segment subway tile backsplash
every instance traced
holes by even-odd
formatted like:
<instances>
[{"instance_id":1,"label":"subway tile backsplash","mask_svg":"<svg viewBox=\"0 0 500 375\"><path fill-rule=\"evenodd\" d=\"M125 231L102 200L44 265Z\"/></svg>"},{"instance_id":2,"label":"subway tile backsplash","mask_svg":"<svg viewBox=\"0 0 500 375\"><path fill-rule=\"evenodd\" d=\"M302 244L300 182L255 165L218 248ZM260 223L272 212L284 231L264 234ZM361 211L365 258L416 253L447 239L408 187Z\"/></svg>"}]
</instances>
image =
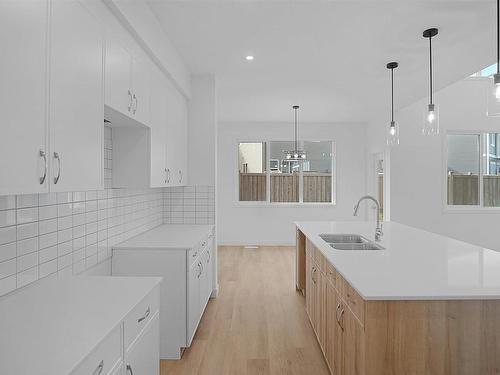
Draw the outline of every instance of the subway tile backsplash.
<instances>
[{"instance_id":1,"label":"subway tile backsplash","mask_svg":"<svg viewBox=\"0 0 500 375\"><path fill-rule=\"evenodd\" d=\"M164 223L182 223L213 224L215 220L215 191L213 186L193 186L173 188L141 189L112 189L112 128L105 126L104 180L105 190L9 196L0 196L0 296L50 275L57 275L63 277L79 274L111 258L111 246Z\"/></svg>"}]
</instances>

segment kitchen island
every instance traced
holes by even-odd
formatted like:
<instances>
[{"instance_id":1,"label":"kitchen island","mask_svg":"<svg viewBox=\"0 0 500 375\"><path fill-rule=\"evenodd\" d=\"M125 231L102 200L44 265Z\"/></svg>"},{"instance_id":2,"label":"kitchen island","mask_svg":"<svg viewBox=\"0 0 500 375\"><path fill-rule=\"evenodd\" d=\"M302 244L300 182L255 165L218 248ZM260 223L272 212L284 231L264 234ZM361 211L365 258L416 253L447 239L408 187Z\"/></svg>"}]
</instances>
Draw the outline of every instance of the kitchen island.
<instances>
[{"instance_id":1,"label":"kitchen island","mask_svg":"<svg viewBox=\"0 0 500 375\"><path fill-rule=\"evenodd\" d=\"M379 244L383 250L336 250L319 236L325 234L356 234L374 242L375 224L370 222L297 222L297 288L305 293L307 311L316 335L332 374L397 375L406 374L474 374L483 375L500 373L500 269L500 253L456 240L393 222L384 224L384 234Z\"/></svg>"}]
</instances>

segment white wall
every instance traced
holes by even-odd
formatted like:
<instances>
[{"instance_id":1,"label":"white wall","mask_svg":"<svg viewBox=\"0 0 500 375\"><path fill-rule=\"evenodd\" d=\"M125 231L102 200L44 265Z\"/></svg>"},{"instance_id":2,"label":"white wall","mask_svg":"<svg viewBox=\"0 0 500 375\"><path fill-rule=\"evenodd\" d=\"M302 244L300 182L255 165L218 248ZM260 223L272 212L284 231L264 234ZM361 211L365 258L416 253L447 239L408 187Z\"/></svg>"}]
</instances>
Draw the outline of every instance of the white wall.
<instances>
[{"instance_id":1,"label":"white wall","mask_svg":"<svg viewBox=\"0 0 500 375\"><path fill-rule=\"evenodd\" d=\"M483 246L499 250L498 230L500 221L500 213L470 212L453 213L444 211L443 203L445 198L443 188L445 181L443 177L446 171L443 161L443 142L447 130L487 130L500 132L500 118L486 117L486 91L491 83L486 79L473 79L469 78L451 85L437 93L436 101L440 106L441 135L437 137L425 137L421 135L421 124L426 98L401 110L397 115L400 126L400 145L391 151L391 198L392 220Z\"/></svg>"},{"instance_id":2,"label":"white wall","mask_svg":"<svg viewBox=\"0 0 500 375\"><path fill-rule=\"evenodd\" d=\"M218 131L218 175L217 204L218 236L220 244L294 244L295 236L294 221L303 220L358 220L353 215L353 207L356 202L365 192L365 126L361 124L300 124L300 140L332 140L336 142L337 172L337 206L274 206L242 205L237 202L238 190L237 182L238 154L238 141L279 140L293 140L293 125L289 123L235 123L221 122Z\"/></svg>"}]
</instances>

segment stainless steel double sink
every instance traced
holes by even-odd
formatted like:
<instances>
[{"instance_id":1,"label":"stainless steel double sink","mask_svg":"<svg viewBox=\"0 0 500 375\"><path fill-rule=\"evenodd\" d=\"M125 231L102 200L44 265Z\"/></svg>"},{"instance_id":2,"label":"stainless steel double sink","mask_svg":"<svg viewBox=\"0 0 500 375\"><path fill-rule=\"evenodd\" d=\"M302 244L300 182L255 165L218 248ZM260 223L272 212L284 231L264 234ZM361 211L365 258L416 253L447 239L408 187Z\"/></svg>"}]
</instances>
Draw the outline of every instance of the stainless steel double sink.
<instances>
[{"instance_id":1,"label":"stainless steel double sink","mask_svg":"<svg viewBox=\"0 0 500 375\"><path fill-rule=\"evenodd\" d=\"M319 236L333 248L337 250L345 250L350 251L361 250L384 250L385 248L371 241L360 235L354 234L320 234Z\"/></svg>"}]
</instances>

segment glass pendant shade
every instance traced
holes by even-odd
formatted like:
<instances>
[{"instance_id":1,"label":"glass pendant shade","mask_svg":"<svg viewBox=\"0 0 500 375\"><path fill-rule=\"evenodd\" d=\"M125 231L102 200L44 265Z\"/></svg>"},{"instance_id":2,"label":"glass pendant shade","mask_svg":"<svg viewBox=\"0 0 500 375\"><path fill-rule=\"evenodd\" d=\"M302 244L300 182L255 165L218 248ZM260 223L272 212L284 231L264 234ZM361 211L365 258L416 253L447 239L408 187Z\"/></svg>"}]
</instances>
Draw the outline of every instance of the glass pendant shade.
<instances>
[{"instance_id":1,"label":"glass pendant shade","mask_svg":"<svg viewBox=\"0 0 500 375\"><path fill-rule=\"evenodd\" d=\"M391 121L390 125L388 128L386 137L387 145L392 146L400 145L399 144L399 123L395 121Z\"/></svg>"},{"instance_id":2,"label":"glass pendant shade","mask_svg":"<svg viewBox=\"0 0 500 375\"><path fill-rule=\"evenodd\" d=\"M430 136L439 134L439 108L437 104L428 104L424 112L423 126L422 131L424 135L430 135Z\"/></svg>"},{"instance_id":3,"label":"glass pendant shade","mask_svg":"<svg viewBox=\"0 0 500 375\"><path fill-rule=\"evenodd\" d=\"M493 76L490 88L490 92L488 93L487 114L489 116L500 116L500 74L497 73Z\"/></svg>"}]
</instances>

